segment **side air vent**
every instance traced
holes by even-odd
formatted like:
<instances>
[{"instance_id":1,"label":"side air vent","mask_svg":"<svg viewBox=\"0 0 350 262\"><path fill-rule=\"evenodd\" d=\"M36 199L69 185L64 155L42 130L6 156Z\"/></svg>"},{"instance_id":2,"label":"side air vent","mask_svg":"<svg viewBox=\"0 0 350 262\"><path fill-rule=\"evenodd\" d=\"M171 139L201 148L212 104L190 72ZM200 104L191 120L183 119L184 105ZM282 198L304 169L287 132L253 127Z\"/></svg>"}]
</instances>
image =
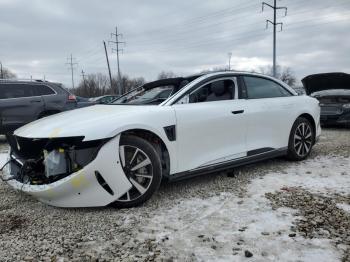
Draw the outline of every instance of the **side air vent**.
<instances>
[{"instance_id":1,"label":"side air vent","mask_svg":"<svg viewBox=\"0 0 350 262\"><path fill-rule=\"evenodd\" d=\"M176 139L176 129L175 125L170 126L164 127L164 130L166 134L168 139L170 140L168 141L175 141Z\"/></svg>"},{"instance_id":2,"label":"side air vent","mask_svg":"<svg viewBox=\"0 0 350 262\"><path fill-rule=\"evenodd\" d=\"M95 171L95 175L98 182L110 195L114 195L114 192L113 191L104 179L101 174L97 171Z\"/></svg>"}]
</instances>

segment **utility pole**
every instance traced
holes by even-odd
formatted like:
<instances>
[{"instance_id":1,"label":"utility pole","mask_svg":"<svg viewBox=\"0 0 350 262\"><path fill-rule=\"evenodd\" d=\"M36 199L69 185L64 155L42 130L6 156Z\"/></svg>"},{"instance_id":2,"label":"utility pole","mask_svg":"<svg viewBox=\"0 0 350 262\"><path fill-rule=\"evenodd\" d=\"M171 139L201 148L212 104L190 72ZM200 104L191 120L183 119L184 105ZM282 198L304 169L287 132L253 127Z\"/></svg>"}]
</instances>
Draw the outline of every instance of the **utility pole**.
<instances>
[{"instance_id":1,"label":"utility pole","mask_svg":"<svg viewBox=\"0 0 350 262\"><path fill-rule=\"evenodd\" d=\"M75 66L79 63L73 62L74 60L72 55L71 53L70 57L67 58L68 62L66 64L70 66L71 71L72 87L74 90L74 66Z\"/></svg>"},{"instance_id":2,"label":"utility pole","mask_svg":"<svg viewBox=\"0 0 350 262\"><path fill-rule=\"evenodd\" d=\"M276 0L272 0L274 1L274 5L273 6L265 2L262 2L262 12L264 11L264 7L265 5L273 9L274 13L273 20L273 22L269 20L266 20L266 29L268 28L268 24L271 23L273 26L273 76L276 77L276 26L280 25L280 31L282 31L283 25L283 23L277 23L276 18L276 11L280 9L286 10L285 11L285 17L287 14L287 7L277 7L276 4Z\"/></svg>"},{"instance_id":3,"label":"utility pole","mask_svg":"<svg viewBox=\"0 0 350 262\"><path fill-rule=\"evenodd\" d=\"M81 74L82 77L84 82L85 82L85 73L82 69Z\"/></svg>"},{"instance_id":4,"label":"utility pole","mask_svg":"<svg viewBox=\"0 0 350 262\"><path fill-rule=\"evenodd\" d=\"M4 78L3 74L3 70L2 63L0 60L0 75L2 80Z\"/></svg>"},{"instance_id":5,"label":"utility pole","mask_svg":"<svg viewBox=\"0 0 350 262\"><path fill-rule=\"evenodd\" d=\"M110 87L113 92L112 82L112 79L110 67L108 55L105 41L103 41L104 48L106 57L107 64L108 68L110 83ZM117 94L117 90L114 90L114 93Z\"/></svg>"},{"instance_id":6,"label":"utility pole","mask_svg":"<svg viewBox=\"0 0 350 262\"><path fill-rule=\"evenodd\" d=\"M112 38L114 35L115 37L115 41L109 41L109 43L113 43L116 45L116 49L112 48L112 53L113 51L117 53L117 62L118 76L119 90L119 95L122 95L123 93L123 86L120 69L119 54L119 53L123 51L123 49L121 49L119 45L122 44L126 45L125 44L125 42L119 41L119 37L122 37L122 34L118 34L118 29L116 26L116 30L115 33L111 33Z\"/></svg>"},{"instance_id":7,"label":"utility pole","mask_svg":"<svg viewBox=\"0 0 350 262\"><path fill-rule=\"evenodd\" d=\"M228 61L228 69L230 72L231 68L231 62L232 52L229 52L228 55L229 60Z\"/></svg>"},{"instance_id":8,"label":"utility pole","mask_svg":"<svg viewBox=\"0 0 350 262\"><path fill-rule=\"evenodd\" d=\"M85 73L82 69L81 74L81 75L83 79L83 83L85 88L86 88Z\"/></svg>"}]
</instances>

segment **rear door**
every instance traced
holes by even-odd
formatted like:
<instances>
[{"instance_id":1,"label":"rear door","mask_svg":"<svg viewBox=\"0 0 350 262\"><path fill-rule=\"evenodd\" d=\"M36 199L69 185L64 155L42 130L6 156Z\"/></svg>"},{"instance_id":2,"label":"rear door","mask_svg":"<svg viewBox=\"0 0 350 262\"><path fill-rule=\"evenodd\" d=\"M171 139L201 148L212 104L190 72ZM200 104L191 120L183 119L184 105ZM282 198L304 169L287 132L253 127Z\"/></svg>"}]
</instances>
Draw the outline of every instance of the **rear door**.
<instances>
[{"instance_id":1,"label":"rear door","mask_svg":"<svg viewBox=\"0 0 350 262\"><path fill-rule=\"evenodd\" d=\"M295 96L277 82L263 77L255 76L242 76L242 78L246 89L247 101L247 110L246 114L248 127L247 130L247 150L250 151L261 152L258 150L277 149L283 148L288 146L288 140L292 124L293 124L295 116L292 111L295 106Z\"/></svg>"},{"instance_id":2,"label":"rear door","mask_svg":"<svg viewBox=\"0 0 350 262\"><path fill-rule=\"evenodd\" d=\"M2 132L10 132L25 124L37 119L40 112L42 112L44 108L44 103L42 97L36 95L36 91L32 84L25 83L5 83L0 85L0 110L1 128Z\"/></svg>"}]
</instances>

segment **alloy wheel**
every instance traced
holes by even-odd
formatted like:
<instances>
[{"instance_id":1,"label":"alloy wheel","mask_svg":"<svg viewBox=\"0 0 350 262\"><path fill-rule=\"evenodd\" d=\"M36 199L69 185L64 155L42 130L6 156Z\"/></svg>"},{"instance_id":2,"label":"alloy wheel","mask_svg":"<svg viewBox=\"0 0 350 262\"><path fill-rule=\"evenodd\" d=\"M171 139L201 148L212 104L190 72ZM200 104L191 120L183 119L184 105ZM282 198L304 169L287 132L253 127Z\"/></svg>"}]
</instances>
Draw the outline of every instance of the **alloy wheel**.
<instances>
[{"instance_id":1,"label":"alloy wheel","mask_svg":"<svg viewBox=\"0 0 350 262\"><path fill-rule=\"evenodd\" d=\"M124 172L128 179L132 185L131 189L118 199L118 201L126 202L135 200L137 199L146 193L152 182L153 178L153 166L149 156L143 151L139 148L129 145L121 145L119 148L120 161Z\"/></svg>"},{"instance_id":2,"label":"alloy wheel","mask_svg":"<svg viewBox=\"0 0 350 262\"><path fill-rule=\"evenodd\" d=\"M308 123L303 122L298 125L298 126L295 131L294 136L294 147L295 151L298 156L303 157L307 155L310 152L312 145L313 136L311 127L307 124Z\"/></svg>"}]
</instances>

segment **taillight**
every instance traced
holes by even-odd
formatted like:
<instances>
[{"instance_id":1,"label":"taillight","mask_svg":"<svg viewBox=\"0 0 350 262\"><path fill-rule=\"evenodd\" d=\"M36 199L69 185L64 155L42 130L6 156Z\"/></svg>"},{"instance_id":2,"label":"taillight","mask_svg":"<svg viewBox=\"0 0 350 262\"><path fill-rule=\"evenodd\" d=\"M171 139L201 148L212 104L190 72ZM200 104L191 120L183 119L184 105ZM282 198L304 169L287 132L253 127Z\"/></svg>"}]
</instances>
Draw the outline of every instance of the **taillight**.
<instances>
[{"instance_id":1,"label":"taillight","mask_svg":"<svg viewBox=\"0 0 350 262\"><path fill-rule=\"evenodd\" d=\"M76 96L71 94L68 96L68 100L71 101L76 101Z\"/></svg>"}]
</instances>

